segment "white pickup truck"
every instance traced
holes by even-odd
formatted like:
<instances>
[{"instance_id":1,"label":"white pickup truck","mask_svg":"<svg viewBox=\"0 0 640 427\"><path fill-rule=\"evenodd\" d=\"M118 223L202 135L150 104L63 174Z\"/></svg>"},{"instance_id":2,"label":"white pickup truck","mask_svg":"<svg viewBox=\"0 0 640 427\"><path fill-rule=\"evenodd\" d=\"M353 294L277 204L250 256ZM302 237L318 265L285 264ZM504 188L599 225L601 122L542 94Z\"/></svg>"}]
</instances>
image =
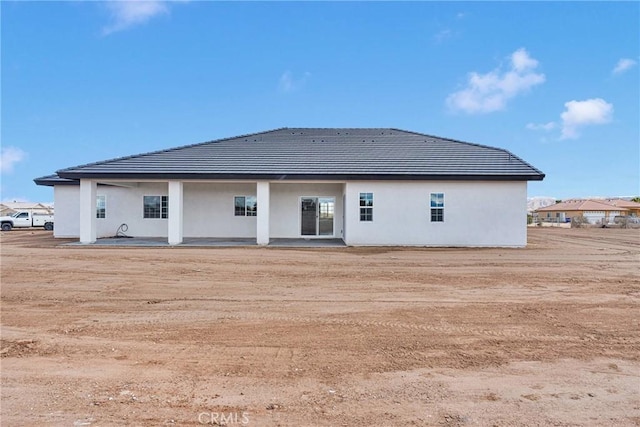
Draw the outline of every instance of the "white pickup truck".
<instances>
[{"instance_id":1,"label":"white pickup truck","mask_svg":"<svg viewBox=\"0 0 640 427\"><path fill-rule=\"evenodd\" d=\"M9 216L0 216L0 227L2 231L9 231L13 228L40 227L44 227L45 230L54 230L54 219L53 215L45 214L33 214L27 211L17 212Z\"/></svg>"}]
</instances>

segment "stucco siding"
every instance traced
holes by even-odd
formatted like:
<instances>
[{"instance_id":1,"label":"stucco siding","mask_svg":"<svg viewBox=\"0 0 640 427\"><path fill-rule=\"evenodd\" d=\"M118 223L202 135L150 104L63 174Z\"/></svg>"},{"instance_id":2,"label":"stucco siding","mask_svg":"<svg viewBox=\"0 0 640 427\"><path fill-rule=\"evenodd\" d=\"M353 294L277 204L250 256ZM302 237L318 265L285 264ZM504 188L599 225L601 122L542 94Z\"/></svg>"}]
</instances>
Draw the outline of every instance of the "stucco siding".
<instances>
[{"instance_id":1,"label":"stucco siding","mask_svg":"<svg viewBox=\"0 0 640 427\"><path fill-rule=\"evenodd\" d=\"M79 208L79 186L58 185L54 187L54 204L55 208L54 219L54 237L64 238L79 237L79 232L80 211Z\"/></svg>"},{"instance_id":2,"label":"stucco siding","mask_svg":"<svg viewBox=\"0 0 640 427\"><path fill-rule=\"evenodd\" d=\"M256 183L185 183L183 200L184 224L184 237L196 237L247 238L256 237L256 217L246 216L234 216L234 196L256 196Z\"/></svg>"},{"instance_id":3,"label":"stucco siding","mask_svg":"<svg viewBox=\"0 0 640 427\"><path fill-rule=\"evenodd\" d=\"M431 246L494 246L521 247L526 245L526 182L465 182L443 181L401 182L377 182L349 182L346 186L347 203L346 210L346 243L350 245L408 245ZM430 222L430 193L444 193L444 222ZM371 222L360 221L359 195L362 191L374 194L373 218Z\"/></svg>"},{"instance_id":4,"label":"stucco siding","mask_svg":"<svg viewBox=\"0 0 640 427\"><path fill-rule=\"evenodd\" d=\"M105 218L97 218L96 223L96 234L98 238L115 236L118 228L122 223L127 224L128 228L127 235L139 237L167 237L167 219L143 219L143 195L167 195L167 183L140 183L132 187L122 187L98 185L96 192L97 196L106 196L106 213ZM55 186L54 190L55 206L55 224L54 233L55 237L79 237L80 202L78 186Z\"/></svg>"},{"instance_id":5,"label":"stucco siding","mask_svg":"<svg viewBox=\"0 0 640 427\"><path fill-rule=\"evenodd\" d=\"M183 198L183 233L185 237L237 237L242 238L255 237L256 217L234 216L234 196L255 196L255 183L185 183ZM141 183L132 188L120 187L98 187L97 195L107 194L107 214L105 219L98 219L98 237L113 236L120 224L126 223L128 227L127 235L139 237L167 237L168 226L167 219L151 219L143 217L143 196L166 196L168 192L167 183Z\"/></svg>"},{"instance_id":6,"label":"stucco siding","mask_svg":"<svg viewBox=\"0 0 640 427\"><path fill-rule=\"evenodd\" d=\"M166 196L168 192L167 183L157 183L149 182L139 184L133 187L98 186L97 195L106 195L106 218L97 220L97 237L106 237L115 236L118 228L122 224L127 224L128 228L127 235L139 237L167 237L167 219L143 219L143 196Z\"/></svg>"},{"instance_id":7,"label":"stucco siding","mask_svg":"<svg viewBox=\"0 0 640 427\"><path fill-rule=\"evenodd\" d=\"M335 197L334 236L317 236L343 238L348 245L481 246L521 247L526 245L526 182L398 181L360 181L344 183L271 183L269 205L269 238L301 238L301 197ZM185 237L256 238L256 217L234 216L234 196L256 196L256 182L184 182L183 232ZM97 195L106 195L106 218L96 220L97 238L114 236L119 226L124 223L128 226L127 235L139 237L167 237L167 219L143 219L143 195L163 196L168 194L167 182L143 182L126 186L97 186ZM55 237L79 237L79 188L75 186L55 186ZM360 221L359 195L362 191L374 193L373 222ZM444 193L444 222L430 222L430 193ZM258 213L266 207L258 205Z\"/></svg>"}]
</instances>

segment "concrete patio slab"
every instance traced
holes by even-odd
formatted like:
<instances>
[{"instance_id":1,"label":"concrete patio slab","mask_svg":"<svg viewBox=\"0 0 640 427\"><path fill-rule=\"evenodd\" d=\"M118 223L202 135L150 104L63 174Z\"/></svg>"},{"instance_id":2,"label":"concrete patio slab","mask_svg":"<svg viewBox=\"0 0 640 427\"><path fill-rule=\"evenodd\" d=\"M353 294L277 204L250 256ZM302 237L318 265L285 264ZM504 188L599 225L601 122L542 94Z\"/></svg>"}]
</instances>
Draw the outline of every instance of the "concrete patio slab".
<instances>
[{"instance_id":1,"label":"concrete patio slab","mask_svg":"<svg viewBox=\"0 0 640 427\"><path fill-rule=\"evenodd\" d=\"M108 247L228 247L257 246L256 239L252 238L184 238L183 243L176 245L169 245L166 238L162 237L118 237L116 238L99 238L95 243L89 244L84 244L79 242L65 243L64 246ZM268 247L297 247L301 248L328 247L347 247L342 239L315 239L293 238L291 239L271 239Z\"/></svg>"}]
</instances>

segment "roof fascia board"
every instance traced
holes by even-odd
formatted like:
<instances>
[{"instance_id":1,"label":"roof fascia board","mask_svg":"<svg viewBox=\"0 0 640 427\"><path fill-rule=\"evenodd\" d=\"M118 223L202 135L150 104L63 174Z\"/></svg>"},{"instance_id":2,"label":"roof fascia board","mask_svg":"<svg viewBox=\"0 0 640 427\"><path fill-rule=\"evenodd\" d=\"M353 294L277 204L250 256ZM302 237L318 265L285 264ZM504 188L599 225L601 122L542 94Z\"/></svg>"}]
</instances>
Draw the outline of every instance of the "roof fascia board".
<instances>
[{"instance_id":1,"label":"roof fascia board","mask_svg":"<svg viewBox=\"0 0 640 427\"><path fill-rule=\"evenodd\" d=\"M468 180L479 181L542 181L545 174L498 174L494 175L486 174L453 175L447 174L431 174L427 175L413 174L208 174L186 173L177 174L157 173L120 173L116 175L94 174L90 173L62 172L58 174L63 178L76 180L81 179L96 179L108 181L117 179L130 180L173 180L177 179L192 180L282 180L309 180L316 181L329 180L348 181L367 180L393 181L436 180L444 180L463 181Z\"/></svg>"}]
</instances>

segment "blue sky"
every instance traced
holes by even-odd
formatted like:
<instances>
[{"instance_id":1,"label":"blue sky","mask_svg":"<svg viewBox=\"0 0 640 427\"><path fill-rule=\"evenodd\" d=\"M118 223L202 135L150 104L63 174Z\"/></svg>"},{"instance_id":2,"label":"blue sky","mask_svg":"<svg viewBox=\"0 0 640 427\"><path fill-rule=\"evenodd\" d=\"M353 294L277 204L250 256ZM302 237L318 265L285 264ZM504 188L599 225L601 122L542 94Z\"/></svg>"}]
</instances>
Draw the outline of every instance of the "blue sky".
<instances>
[{"instance_id":1,"label":"blue sky","mask_svg":"<svg viewBox=\"0 0 640 427\"><path fill-rule=\"evenodd\" d=\"M1 200L53 201L53 189L35 186L32 179L69 166L281 127L393 127L508 149L547 174L545 181L529 183L529 196L574 197L640 195L640 118L639 67L640 3L634 2L210 2L206 1L152 2L5 2L1 3L2 128Z\"/></svg>"}]
</instances>

